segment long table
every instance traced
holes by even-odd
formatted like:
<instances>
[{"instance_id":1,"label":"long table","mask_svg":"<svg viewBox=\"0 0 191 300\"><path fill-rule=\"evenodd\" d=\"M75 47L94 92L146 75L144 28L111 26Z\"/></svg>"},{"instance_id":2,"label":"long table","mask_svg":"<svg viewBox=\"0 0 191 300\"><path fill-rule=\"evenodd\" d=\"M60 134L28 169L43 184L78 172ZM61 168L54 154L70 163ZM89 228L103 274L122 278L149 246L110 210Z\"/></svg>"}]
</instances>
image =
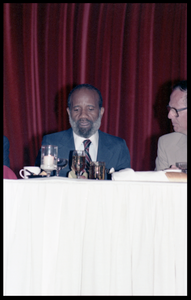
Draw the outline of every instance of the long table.
<instances>
[{"instance_id":1,"label":"long table","mask_svg":"<svg viewBox=\"0 0 191 300\"><path fill-rule=\"evenodd\" d=\"M4 278L3 295L187 295L187 183L128 181L110 181L74 179L52 177L39 179L3 180L4 194L3 210L4 208L4 229Z\"/></svg>"}]
</instances>

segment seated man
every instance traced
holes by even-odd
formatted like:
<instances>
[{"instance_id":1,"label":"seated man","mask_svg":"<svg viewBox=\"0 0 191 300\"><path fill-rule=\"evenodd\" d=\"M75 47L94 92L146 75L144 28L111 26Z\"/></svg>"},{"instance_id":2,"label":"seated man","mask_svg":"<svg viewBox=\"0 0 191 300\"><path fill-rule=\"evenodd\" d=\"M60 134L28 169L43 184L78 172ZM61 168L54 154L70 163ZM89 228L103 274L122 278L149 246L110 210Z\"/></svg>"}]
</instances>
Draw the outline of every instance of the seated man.
<instances>
[{"instance_id":1,"label":"seated man","mask_svg":"<svg viewBox=\"0 0 191 300\"><path fill-rule=\"evenodd\" d=\"M187 81L181 81L173 87L172 93L171 93L169 105L167 107L169 111L168 117L171 121L175 132L161 136L158 141L157 157L155 162L156 164L155 170L162 170L170 168L175 168L176 162L187 162Z\"/></svg>"},{"instance_id":2,"label":"seated man","mask_svg":"<svg viewBox=\"0 0 191 300\"><path fill-rule=\"evenodd\" d=\"M130 168L130 155L125 140L120 138L103 132L99 130L101 124L101 120L104 113L104 109L102 106L102 97L100 91L90 84L80 84L71 91L68 97L68 106L67 110L71 127L70 129L63 131L43 136L42 145L50 144L58 146L58 158L66 158L69 160L69 164L64 169L60 171L60 176L66 177L71 168L71 151L76 150L84 150L84 141L88 139L91 141L89 148L89 154L92 161L104 161L107 169L113 168L117 171L126 168ZM35 164L40 166L41 152L40 149Z\"/></svg>"}]
</instances>

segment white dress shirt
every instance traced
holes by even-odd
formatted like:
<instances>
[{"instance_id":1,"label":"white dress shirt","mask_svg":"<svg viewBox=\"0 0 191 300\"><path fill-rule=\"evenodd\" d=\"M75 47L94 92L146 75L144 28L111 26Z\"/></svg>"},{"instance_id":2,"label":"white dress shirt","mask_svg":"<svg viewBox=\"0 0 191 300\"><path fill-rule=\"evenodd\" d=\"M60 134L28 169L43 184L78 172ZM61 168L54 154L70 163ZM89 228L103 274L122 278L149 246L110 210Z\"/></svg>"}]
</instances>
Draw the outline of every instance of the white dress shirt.
<instances>
[{"instance_id":1,"label":"white dress shirt","mask_svg":"<svg viewBox=\"0 0 191 300\"><path fill-rule=\"evenodd\" d=\"M83 141L88 139L92 141L91 142L89 149L89 153L91 157L92 161L97 161L98 144L99 136L98 131L96 131L96 133L90 137L88 138L84 138L77 135L76 135L73 130L73 134L75 147L76 150L84 150L84 146Z\"/></svg>"}]
</instances>

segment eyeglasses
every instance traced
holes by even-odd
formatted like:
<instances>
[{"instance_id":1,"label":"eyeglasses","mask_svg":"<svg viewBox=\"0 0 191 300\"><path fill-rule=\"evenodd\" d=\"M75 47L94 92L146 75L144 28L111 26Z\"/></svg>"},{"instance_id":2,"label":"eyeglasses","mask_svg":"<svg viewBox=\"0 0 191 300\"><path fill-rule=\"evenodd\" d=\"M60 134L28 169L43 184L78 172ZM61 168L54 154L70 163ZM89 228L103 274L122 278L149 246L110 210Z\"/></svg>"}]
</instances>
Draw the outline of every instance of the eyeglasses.
<instances>
[{"instance_id":1,"label":"eyeglasses","mask_svg":"<svg viewBox=\"0 0 191 300\"><path fill-rule=\"evenodd\" d=\"M186 109L187 109L187 107L179 109L173 108L175 107L169 107L171 106L167 105L167 109L169 113L171 110L171 112L175 117L179 117L179 116L178 112L182 111Z\"/></svg>"}]
</instances>

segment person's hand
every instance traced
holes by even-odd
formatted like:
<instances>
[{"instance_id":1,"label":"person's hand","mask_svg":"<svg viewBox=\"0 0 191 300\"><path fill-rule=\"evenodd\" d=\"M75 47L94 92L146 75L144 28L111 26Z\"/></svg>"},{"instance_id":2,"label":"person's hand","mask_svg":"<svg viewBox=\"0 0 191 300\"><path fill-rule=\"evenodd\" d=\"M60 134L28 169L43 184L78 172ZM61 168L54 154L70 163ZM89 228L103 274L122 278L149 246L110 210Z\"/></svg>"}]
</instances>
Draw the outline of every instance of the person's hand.
<instances>
[{"instance_id":1,"label":"person's hand","mask_svg":"<svg viewBox=\"0 0 191 300\"><path fill-rule=\"evenodd\" d=\"M79 178L82 179L87 179L87 177L82 175L80 175Z\"/></svg>"},{"instance_id":2,"label":"person's hand","mask_svg":"<svg viewBox=\"0 0 191 300\"><path fill-rule=\"evenodd\" d=\"M166 170L170 170L175 169L179 170L179 168L174 165L170 165L172 166L168 166L170 167L163 170L165 171Z\"/></svg>"},{"instance_id":3,"label":"person's hand","mask_svg":"<svg viewBox=\"0 0 191 300\"><path fill-rule=\"evenodd\" d=\"M68 173L68 177L71 178L76 178L76 175L74 170L73 169ZM80 175L80 179L88 179L88 175L85 171L81 174L83 175Z\"/></svg>"},{"instance_id":4,"label":"person's hand","mask_svg":"<svg viewBox=\"0 0 191 300\"><path fill-rule=\"evenodd\" d=\"M180 169L174 165L172 165L171 164L170 169Z\"/></svg>"}]
</instances>

